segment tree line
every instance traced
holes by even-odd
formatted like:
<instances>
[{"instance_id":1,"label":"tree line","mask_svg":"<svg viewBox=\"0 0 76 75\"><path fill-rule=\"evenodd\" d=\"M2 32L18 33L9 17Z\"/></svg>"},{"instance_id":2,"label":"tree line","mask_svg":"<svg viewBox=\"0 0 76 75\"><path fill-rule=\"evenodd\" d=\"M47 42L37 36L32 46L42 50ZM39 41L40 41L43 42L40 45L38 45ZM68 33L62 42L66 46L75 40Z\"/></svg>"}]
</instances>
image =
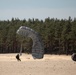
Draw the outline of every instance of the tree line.
<instances>
[{"instance_id":1,"label":"tree line","mask_svg":"<svg viewBox=\"0 0 76 75\"><path fill-rule=\"evenodd\" d=\"M47 17L49 18L45 18L45 20L33 19L35 18L31 19L26 20L26 19L21 20L17 18L13 18L10 20L0 20L0 53L16 53L20 51L20 47L22 43L22 48L23 52L27 53L31 53L32 46L33 42L31 38L29 38L17 35L16 33L17 29L21 26L26 26L31 28L40 34L42 38L42 40L44 43L44 49L45 53L52 54L73 54L71 53L76 52L76 19L75 17L73 21L70 16L68 19L60 19L62 20L55 18L51 18Z\"/></svg>"}]
</instances>

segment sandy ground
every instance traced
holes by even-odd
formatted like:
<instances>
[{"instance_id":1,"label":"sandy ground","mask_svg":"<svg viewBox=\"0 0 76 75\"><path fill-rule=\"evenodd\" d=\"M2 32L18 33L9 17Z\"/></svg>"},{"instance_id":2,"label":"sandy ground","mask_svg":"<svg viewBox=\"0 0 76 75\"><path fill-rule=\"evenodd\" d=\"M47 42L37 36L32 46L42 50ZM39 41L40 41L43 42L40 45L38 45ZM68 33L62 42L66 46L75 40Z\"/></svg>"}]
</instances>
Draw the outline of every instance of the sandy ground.
<instances>
[{"instance_id":1,"label":"sandy ground","mask_svg":"<svg viewBox=\"0 0 76 75\"><path fill-rule=\"evenodd\" d=\"M42 59L36 59L34 60L30 54L24 54L19 58L21 58L21 62L17 61L15 57L17 55L15 54L0 54L0 75L76 75L76 62L75 62L71 60L71 56L59 55L44 55L44 58Z\"/></svg>"}]
</instances>

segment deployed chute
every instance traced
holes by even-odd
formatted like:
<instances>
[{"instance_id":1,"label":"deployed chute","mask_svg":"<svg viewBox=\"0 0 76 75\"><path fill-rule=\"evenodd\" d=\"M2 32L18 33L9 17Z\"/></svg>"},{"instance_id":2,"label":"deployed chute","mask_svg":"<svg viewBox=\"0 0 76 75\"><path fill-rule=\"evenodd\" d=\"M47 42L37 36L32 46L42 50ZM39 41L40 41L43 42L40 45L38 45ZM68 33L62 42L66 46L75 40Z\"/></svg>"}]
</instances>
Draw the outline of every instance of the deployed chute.
<instances>
[{"instance_id":1,"label":"deployed chute","mask_svg":"<svg viewBox=\"0 0 76 75\"><path fill-rule=\"evenodd\" d=\"M43 58L44 54L44 46L40 36L39 33L35 32L34 30L30 28L25 26L21 26L17 31L17 35L18 34L22 36L29 37L31 38L33 42L32 49L32 54L33 58L38 59L39 59ZM20 56L22 52L22 51L21 49L20 52Z\"/></svg>"},{"instance_id":2,"label":"deployed chute","mask_svg":"<svg viewBox=\"0 0 76 75\"><path fill-rule=\"evenodd\" d=\"M73 61L76 61L76 53L73 53L72 56L71 56Z\"/></svg>"}]
</instances>

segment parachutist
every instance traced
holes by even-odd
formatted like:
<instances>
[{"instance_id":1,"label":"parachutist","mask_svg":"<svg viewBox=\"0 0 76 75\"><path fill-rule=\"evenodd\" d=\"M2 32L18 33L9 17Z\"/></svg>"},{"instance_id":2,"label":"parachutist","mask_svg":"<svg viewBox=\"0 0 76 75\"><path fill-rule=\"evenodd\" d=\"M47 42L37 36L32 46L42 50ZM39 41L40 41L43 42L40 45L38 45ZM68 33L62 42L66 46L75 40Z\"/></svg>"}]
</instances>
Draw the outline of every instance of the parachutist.
<instances>
[{"instance_id":1,"label":"parachutist","mask_svg":"<svg viewBox=\"0 0 76 75\"><path fill-rule=\"evenodd\" d=\"M19 54L17 54L16 57L17 60L20 61L22 60L19 58Z\"/></svg>"}]
</instances>

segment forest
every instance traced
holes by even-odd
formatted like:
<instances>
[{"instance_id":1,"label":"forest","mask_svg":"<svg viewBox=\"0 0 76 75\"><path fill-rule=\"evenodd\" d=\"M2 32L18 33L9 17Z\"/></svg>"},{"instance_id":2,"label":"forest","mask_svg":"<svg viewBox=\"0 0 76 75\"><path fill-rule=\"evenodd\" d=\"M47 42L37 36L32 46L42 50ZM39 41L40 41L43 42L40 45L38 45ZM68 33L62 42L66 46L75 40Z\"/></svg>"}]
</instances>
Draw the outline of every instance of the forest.
<instances>
[{"instance_id":1,"label":"forest","mask_svg":"<svg viewBox=\"0 0 76 75\"><path fill-rule=\"evenodd\" d=\"M17 18L13 18L10 20L0 20L0 53L17 53L21 50L20 49L22 43L22 52L27 53L31 53L32 47L32 45L33 43L31 38L27 38L27 37L20 36L17 34L16 33L17 29L21 26L26 26L31 28L40 34L43 42L44 44L44 48L45 54L67 54L65 55L71 54L75 52L76 52L76 18L72 19L70 18L72 17L68 17L68 19L63 19L51 18L47 17L49 18L45 18L45 20L33 19L35 18L30 19L30 17L27 21L26 19L21 20Z\"/></svg>"}]
</instances>

